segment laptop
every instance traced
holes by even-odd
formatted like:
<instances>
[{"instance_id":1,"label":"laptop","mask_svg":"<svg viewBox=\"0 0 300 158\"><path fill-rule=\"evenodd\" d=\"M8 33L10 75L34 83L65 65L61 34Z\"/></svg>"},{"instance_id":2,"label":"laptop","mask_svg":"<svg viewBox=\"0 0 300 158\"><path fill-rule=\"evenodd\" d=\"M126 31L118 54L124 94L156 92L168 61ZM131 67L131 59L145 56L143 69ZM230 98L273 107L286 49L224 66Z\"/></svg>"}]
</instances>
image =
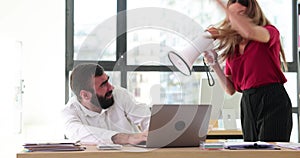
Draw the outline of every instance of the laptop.
<instances>
[{"instance_id":1,"label":"laptop","mask_svg":"<svg viewBox=\"0 0 300 158\"><path fill-rule=\"evenodd\" d=\"M205 104L198 105L180 104L176 105L172 104L168 104L162 105L157 104L152 106L151 111L151 117L149 125L148 135L147 140L144 144L138 144L137 146L150 148L173 147L199 147L200 143L206 140L211 112L211 105L203 105Z\"/></svg>"}]
</instances>

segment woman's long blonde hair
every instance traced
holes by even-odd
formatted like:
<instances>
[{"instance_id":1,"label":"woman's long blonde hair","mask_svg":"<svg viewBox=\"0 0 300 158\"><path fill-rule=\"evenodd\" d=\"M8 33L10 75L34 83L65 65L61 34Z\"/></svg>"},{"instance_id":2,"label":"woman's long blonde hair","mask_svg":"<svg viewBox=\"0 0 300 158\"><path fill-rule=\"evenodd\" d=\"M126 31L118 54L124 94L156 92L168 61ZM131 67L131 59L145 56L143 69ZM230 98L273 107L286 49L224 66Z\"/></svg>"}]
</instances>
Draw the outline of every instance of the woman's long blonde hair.
<instances>
[{"instance_id":1,"label":"woman's long blonde hair","mask_svg":"<svg viewBox=\"0 0 300 158\"><path fill-rule=\"evenodd\" d=\"M235 47L238 44L242 41L242 36L238 34L235 30L232 30L230 24L227 19L223 20L218 27L215 27L218 29L219 33L218 35L214 35L213 38L219 40L219 44L217 48L215 49L220 50L224 53L220 54L221 61L223 61L233 56ZM252 19L253 23L260 26L263 26L271 24L262 11L256 0L248 0L248 6L245 13L248 17ZM286 72L287 68L287 64L285 54L281 44L280 42L280 50L281 58L283 61L283 68ZM232 4L232 0L228 0L227 7Z\"/></svg>"}]
</instances>

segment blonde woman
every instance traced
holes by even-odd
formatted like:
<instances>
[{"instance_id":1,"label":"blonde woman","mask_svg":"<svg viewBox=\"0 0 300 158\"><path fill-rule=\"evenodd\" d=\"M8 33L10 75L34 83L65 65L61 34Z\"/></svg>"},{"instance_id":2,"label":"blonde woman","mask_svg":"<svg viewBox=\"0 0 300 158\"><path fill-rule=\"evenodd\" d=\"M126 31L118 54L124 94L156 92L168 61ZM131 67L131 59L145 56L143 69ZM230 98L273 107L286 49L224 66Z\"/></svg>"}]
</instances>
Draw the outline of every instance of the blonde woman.
<instances>
[{"instance_id":1,"label":"blonde woman","mask_svg":"<svg viewBox=\"0 0 300 158\"><path fill-rule=\"evenodd\" d=\"M225 6L221 0L216 0L219 5L226 13L226 17L220 25L208 28L207 31L211 33L213 38L219 41L215 51L223 50L218 57L216 51L212 57L206 53L204 54L206 62L211 64L211 67L217 75L222 86L227 93L231 95L237 91L242 93L241 104L241 120L243 135L245 141L271 141L278 142L289 141L292 128L292 108L290 99L283 85L287 80L283 73L282 69L286 69L286 62L284 52L281 46L280 39L280 34L277 28L271 24L265 16L256 0L229 0ZM225 61L225 68L223 72L218 61ZM280 63L282 58L283 64Z\"/></svg>"}]
</instances>

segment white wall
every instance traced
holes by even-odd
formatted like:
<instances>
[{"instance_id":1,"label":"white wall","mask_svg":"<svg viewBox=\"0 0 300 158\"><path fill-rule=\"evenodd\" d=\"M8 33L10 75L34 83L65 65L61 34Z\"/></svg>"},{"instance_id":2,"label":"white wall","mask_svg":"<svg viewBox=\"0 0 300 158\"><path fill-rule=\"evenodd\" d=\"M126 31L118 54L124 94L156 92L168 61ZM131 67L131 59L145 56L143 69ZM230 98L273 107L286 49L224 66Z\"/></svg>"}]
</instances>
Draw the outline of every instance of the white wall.
<instances>
[{"instance_id":1,"label":"white wall","mask_svg":"<svg viewBox=\"0 0 300 158\"><path fill-rule=\"evenodd\" d=\"M1 89L0 93L1 99L0 123L1 129L0 134L0 138L7 146L1 149L0 156L8 158L16 157L16 152L20 149L20 145L26 141L30 141L34 139L42 140L57 139L63 138L59 117L59 111L64 104L64 82L65 42L65 1L61 0L0 0L0 36L1 40L0 47L1 63L0 68L1 75L0 80L0 85ZM8 75L7 70L16 71L17 69L16 64L10 64L15 60L7 49L2 49L4 46L3 41L22 41L22 76L25 81L25 86L23 98L22 119L23 128L21 134L16 133L16 130L6 130L8 121L14 124L13 119L14 114L10 104L9 98L2 98L7 93L11 93L10 89L2 87L12 80L12 75Z\"/></svg>"}]
</instances>

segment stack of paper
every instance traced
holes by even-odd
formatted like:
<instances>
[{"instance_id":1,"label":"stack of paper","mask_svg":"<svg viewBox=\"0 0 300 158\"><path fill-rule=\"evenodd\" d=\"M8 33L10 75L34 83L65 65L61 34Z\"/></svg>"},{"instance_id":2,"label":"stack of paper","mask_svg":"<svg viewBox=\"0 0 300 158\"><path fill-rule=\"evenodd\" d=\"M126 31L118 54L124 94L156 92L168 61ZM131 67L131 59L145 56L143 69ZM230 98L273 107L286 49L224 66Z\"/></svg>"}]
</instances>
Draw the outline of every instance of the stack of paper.
<instances>
[{"instance_id":1,"label":"stack of paper","mask_svg":"<svg viewBox=\"0 0 300 158\"><path fill-rule=\"evenodd\" d=\"M276 150L281 149L272 144L265 142L225 142L224 144L224 148L226 149L237 150L254 149L258 149L262 150L263 149Z\"/></svg>"},{"instance_id":2,"label":"stack of paper","mask_svg":"<svg viewBox=\"0 0 300 158\"><path fill-rule=\"evenodd\" d=\"M277 146L282 147L296 150L300 150L300 143L286 142L277 142L276 145L279 145Z\"/></svg>"},{"instance_id":3,"label":"stack of paper","mask_svg":"<svg viewBox=\"0 0 300 158\"><path fill-rule=\"evenodd\" d=\"M41 151L81 151L85 150L85 147L81 146L81 144L77 143L68 142L64 142L60 143L57 142L53 143L27 143L22 146L26 149L26 151L30 152Z\"/></svg>"}]
</instances>

